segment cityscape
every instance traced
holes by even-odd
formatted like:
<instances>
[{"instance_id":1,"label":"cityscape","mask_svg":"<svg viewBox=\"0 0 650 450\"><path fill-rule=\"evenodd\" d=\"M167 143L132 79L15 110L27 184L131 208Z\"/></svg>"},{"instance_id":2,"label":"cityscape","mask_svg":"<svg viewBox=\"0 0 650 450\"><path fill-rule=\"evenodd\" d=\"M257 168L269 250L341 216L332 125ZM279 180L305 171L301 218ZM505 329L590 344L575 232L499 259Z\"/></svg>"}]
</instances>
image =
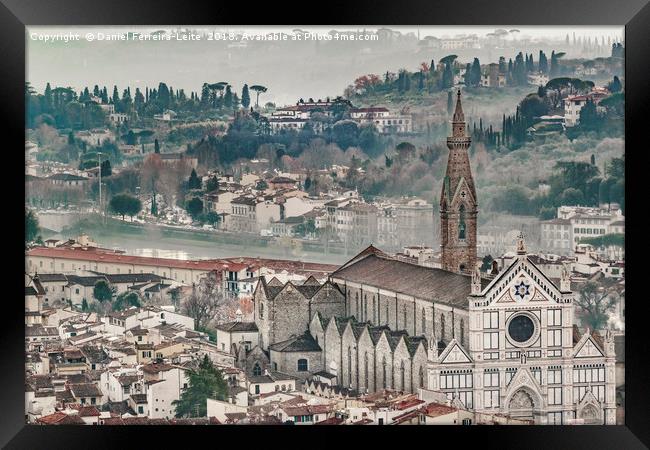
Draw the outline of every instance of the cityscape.
<instances>
[{"instance_id":1,"label":"cityscape","mask_svg":"<svg viewBox=\"0 0 650 450\"><path fill-rule=\"evenodd\" d=\"M216 29L181 27L158 28L28 27L25 133L25 421L37 425L255 425L621 425L625 419L625 354L624 41L622 28L499 27L293 27Z\"/></svg>"}]
</instances>

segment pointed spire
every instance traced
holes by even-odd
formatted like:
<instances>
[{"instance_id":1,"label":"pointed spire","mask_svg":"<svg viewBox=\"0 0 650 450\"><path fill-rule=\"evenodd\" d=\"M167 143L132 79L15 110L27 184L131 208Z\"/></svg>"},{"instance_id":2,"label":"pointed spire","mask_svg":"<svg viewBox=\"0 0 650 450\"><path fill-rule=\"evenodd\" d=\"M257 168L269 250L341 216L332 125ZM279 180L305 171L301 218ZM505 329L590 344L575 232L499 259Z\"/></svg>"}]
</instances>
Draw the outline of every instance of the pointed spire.
<instances>
[{"instance_id":1,"label":"pointed spire","mask_svg":"<svg viewBox=\"0 0 650 450\"><path fill-rule=\"evenodd\" d=\"M454 122L465 122L464 114L462 109L461 98L461 93L460 88L457 92L457 100L455 109L452 120Z\"/></svg>"}]
</instances>

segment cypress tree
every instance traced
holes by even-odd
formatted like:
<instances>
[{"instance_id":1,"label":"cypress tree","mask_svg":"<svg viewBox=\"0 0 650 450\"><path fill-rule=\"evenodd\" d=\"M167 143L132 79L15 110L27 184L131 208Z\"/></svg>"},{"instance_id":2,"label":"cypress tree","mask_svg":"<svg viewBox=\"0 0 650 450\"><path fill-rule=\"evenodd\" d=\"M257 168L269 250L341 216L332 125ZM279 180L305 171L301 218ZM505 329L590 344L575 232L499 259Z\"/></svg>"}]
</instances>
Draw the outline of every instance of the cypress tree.
<instances>
[{"instance_id":1,"label":"cypress tree","mask_svg":"<svg viewBox=\"0 0 650 450\"><path fill-rule=\"evenodd\" d=\"M241 102L242 107L247 109L250 105L250 98L249 89L247 84L244 84L242 91Z\"/></svg>"}]
</instances>

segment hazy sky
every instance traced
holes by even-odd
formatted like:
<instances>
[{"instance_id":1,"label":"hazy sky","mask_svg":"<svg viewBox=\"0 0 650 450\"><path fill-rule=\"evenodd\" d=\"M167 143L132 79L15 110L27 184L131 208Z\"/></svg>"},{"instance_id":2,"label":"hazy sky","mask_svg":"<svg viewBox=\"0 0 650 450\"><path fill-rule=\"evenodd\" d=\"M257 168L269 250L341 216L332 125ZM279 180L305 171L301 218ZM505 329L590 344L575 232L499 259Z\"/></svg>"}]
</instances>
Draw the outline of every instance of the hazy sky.
<instances>
[{"instance_id":1,"label":"hazy sky","mask_svg":"<svg viewBox=\"0 0 650 450\"><path fill-rule=\"evenodd\" d=\"M414 70L424 61L436 60L452 52L448 50L422 50L415 41L408 43L328 42L313 40L306 42L250 42L246 48L233 41L134 41L96 40L100 32L105 35L132 32L147 34L153 31L187 29L195 31L244 32L251 36L283 31L289 33L296 28L325 36L329 30L374 31L381 26L245 26L213 27L183 25L175 27L168 26L104 27L27 27L27 79L40 93L48 81L54 86L70 86L79 91L86 86L107 86L109 93L116 84L120 92L128 85L132 88L156 87L161 80L176 89L199 92L204 82L228 81L238 93L244 83L266 85L269 89L260 102L294 103L299 97L320 97L339 95L357 76L367 73L382 73L403 68ZM623 37L623 27L577 27L505 26L458 26L386 27L404 34L412 33L422 39L428 35L442 38L474 33L481 37L499 28L520 30L508 37L507 41L535 41L521 50L532 52L536 57L539 50L567 51L567 57L581 57L562 47L566 36L621 41ZM477 50L455 51L463 62L477 56L484 63L497 61L499 56L514 59L514 50L520 51L517 42L512 42L506 49L493 48ZM46 42L44 37L65 36L71 33L80 35L80 40ZM91 42L84 38L88 32L96 39Z\"/></svg>"}]
</instances>

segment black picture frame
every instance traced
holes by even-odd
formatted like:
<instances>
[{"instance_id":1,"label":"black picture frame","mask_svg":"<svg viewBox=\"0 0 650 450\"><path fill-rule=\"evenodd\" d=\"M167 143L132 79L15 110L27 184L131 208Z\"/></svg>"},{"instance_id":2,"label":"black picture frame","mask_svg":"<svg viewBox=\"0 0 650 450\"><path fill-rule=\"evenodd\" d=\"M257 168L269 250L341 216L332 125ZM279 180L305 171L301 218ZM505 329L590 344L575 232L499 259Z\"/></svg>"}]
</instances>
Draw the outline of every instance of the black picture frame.
<instances>
[{"instance_id":1,"label":"black picture frame","mask_svg":"<svg viewBox=\"0 0 650 450\"><path fill-rule=\"evenodd\" d=\"M169 447L174 440L183 446L258 445L324 445L349 446L348 440L381 441L391 436L397 445L443 445L442 435L461 445L469 438L482 447L619 449L646 448L650 443L650 394L647 358L650 348L645 330L650 301L645 297L641 262L643 231L643 206L627 208L627 232L634 240L625 253L632 262L626 268L634 290L638 289L640 295L628 296L626 334L626 422L624 426L500 427L338 427L326 429L319 427L159 427L153 430L142 427L53 427L29 426L24 423L24 367L18 362L24 359L24 333L22 295L24 271L16 262L24 259L24 246L14 227L7 222L22 216L24 205L24 172L19 171L24 134L25 25L99 25L230 24L395 25L625 25L626 145L631 150L626 157L626 195L641 206L646 192L647 124L650 120L650 35L650 5L647 0L552 0L523 2L515 0L440 2L413 0L396 2L359 0L352 2L333 0L327 3L254 5L249 2L196 2L163 0L130 2L126 0L0 0L0 71L3 84L0 94L3 157L13 159L3 164L3 200L7 211L4 238L6 268L4 284L12 288L5 291L0 343L2 349L0 443L7 448L60 448L115 447L133 448L138 440L144 445ZM317 435L327 432L324 440Z\"/></svg>"}]
</instances>

